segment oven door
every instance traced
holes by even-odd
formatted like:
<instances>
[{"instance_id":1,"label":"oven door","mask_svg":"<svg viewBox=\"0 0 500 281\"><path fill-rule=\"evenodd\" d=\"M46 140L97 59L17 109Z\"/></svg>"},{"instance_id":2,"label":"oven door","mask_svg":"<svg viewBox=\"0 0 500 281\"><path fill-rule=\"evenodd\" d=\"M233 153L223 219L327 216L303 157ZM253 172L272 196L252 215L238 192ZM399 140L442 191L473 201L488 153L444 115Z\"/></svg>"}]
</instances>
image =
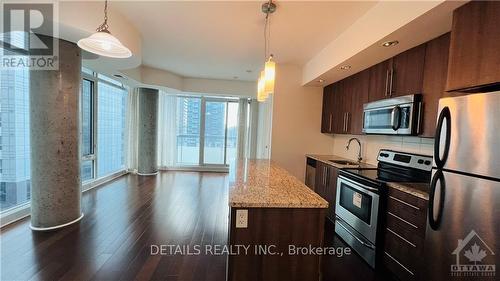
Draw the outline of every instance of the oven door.
<instances>
[{"instance_id":1,"label":"oven door","mask_svg":"<svg viewBox=\"0 0 500 281\"><path fill-rule=\"evenodd\" d=\"M379 195L374 192L376 189L359 183L339 175L337 184L336 205L336 215L348 224L372 243L375 244L376 239L379 205Z\"/></svg>"},{"instance_id":2,"label":"oven door","mask_svg":"<svg viewBox=\"0 0 500 281\"><path fill-rule=\"evenodd\" d=\"M405 104L402 104L376 108L364 108L363 125L363 132L370 134L391 134L410 135L414 132L413 127L414 119L414 103L409 103Z\"/></svg>"}]
</instances>

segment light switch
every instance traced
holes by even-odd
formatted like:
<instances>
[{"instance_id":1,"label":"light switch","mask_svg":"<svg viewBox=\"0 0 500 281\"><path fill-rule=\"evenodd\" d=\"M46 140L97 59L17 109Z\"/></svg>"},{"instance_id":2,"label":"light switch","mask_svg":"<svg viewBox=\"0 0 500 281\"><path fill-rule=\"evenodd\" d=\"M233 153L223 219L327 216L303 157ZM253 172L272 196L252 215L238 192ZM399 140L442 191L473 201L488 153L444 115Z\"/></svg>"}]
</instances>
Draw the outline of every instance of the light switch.
<instances>
[{"instance_id":1,"label":"light switch","mask_svg":"<svg viewBox=\"0 0 500 281\"><path fill-rule=\"evenodd\" d=\"M248 210L246 209L239 209L237 210L236 211L236 228L247 228L248 226Z\"/></svg>"}]
</instances>

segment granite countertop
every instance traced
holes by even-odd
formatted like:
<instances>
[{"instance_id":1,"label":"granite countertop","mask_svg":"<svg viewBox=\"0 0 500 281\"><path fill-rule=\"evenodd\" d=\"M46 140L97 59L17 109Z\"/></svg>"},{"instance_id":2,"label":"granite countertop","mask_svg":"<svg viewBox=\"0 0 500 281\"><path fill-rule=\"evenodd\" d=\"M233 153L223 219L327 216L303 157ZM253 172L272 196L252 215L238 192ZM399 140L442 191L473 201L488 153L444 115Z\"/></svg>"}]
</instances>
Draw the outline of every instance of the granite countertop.
<instances>
[{"instance_id":1,"label":"granite countertop","mask_svg":"<svg viewBox=\"0 0 500 281\"><path fill-rule=\"evenodd\" d=\"M230 181L229 198L229 204L231 207L266 208L328 208L328 202L322 198L298 179L272 161L268 160L251 160L247 159L235 162L231 167L229 177Z\"/></svg>"},{"instance_id":2,"label":"granite countertop","mask_svg":"<svg viewBox=\"0 0 500 281\"><path fill-rule=\"evenodd\" d=\"M403 183L389 182L388 181L387 186L393 188L420 198L425 200L429 200L429 194L428 192L430 183Z\"/></svg>"},{"instance_id":3,"label":"granite countertop","mask_svg":"<svg viewBox=\"0 0 500 281\"><path fill-rule=\"evenodd\" d=\"M351 168L372 169L376 169L377 167L373 165L361 162L359 165L343 165L339 164L329 161L330 160L341 160L355 162L357 161L353 160L334 155L324 155L306 154L306 157L322 162L340 169L345 168Z\"/></svg>"}]
</instances>

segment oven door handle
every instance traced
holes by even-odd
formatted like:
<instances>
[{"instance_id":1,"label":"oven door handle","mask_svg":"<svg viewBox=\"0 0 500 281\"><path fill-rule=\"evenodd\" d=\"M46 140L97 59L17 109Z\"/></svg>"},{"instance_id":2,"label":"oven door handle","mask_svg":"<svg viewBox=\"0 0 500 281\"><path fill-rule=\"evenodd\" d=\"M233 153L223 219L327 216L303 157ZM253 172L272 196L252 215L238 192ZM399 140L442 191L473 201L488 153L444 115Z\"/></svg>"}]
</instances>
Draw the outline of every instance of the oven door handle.
<instances>
[{"instance_id":1,"label":"oven door handle","mask_svg":"<svg viewBox=\"0 0 500 281\"><path fill-rule=\"evenodd\" d=\"M354 184L356 188L357 187L360 187L367 190L376 192L380 191L376 188L370 187L366 185L356 182L341 175L340 174L339 179L342 181L348 182Z\"/></svg>"},{"instance_id":2,"label":"oven door handle","mask_svg":"<svg viewBox=\"0 0 500 281\"><path fill-rule=\"evenodd\" d=\"M353 237L360 243L363 245L372 249L374 249L376 248L372 245L363 241L359 238L352 232L340 222L337 219L336 224L338 224L340 226Z\"/></svg>"}]
</instances>

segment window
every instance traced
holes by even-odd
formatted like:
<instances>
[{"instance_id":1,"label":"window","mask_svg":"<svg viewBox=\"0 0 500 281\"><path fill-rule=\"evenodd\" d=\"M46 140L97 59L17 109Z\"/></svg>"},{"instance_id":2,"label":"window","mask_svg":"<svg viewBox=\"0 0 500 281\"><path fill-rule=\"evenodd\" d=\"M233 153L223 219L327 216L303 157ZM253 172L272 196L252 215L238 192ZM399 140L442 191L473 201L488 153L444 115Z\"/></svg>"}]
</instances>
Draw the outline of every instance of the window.
<instances>
[{"instance_id":1,"label":"window","mask_svg":"<svg viewBox=\"0 0 500 281\"><path fill-rule=\"evenodd\" d=\"M0 159L1 164L0 183L0 212L7 210L30 201L30 148L29 125L29 70L20 68L18 69L4 69L0 70L0 129L1 146Z\"/></svg>"},{"instance_id":2,"label":"window","mask_svg":"<svg viewBox=\"0 0 500 281\"><path fill-rule=\"evenodd\" d=\"M200 140L200 134L201 98L194 97L178 97L177 100L177 163L183 165L197 165L199 162Z\"/></svg>"},{"instance_id":3,"label":"window","mask_svg":"<svg viewBox=\"0 0 500 281\"><path fill-rule=\"evenodd\" d=\"M81 173L82 181L86 181L90 180L94 178L94 132L94 104L94 81L84 78L82 82L82 88L81 101L82 111L81 125L82 135L81 147L82 157L83 161L81 167Z\"/></svg>"},{"instance_id":4,"label":"window","mask_svg":"<svg viewBox=\"0 0 500 281\"><path fill-rule=\"evenodd\" d=\"M230 161L236 157L238 118L238 103L234 100L223 98L193 97L177 97L177 165L227 165Z\"/></svg>"},{"instance_id":5,"label":"window","mask_svg":"<svg viewBox=\"0 0 500 281\"><path fill-rule=\"evenodd\" d=\"M86 68L82 68L81 113L82 114L81 133L82 138L81 143L81 174L83 182L89 182L93 180L107 176L125 169L125 127L126 125L125 114L127 102L128 91L120 82Z\"/></svg>"},{"instance_id":6,"label":"window","mask_svg":"<svg viewBox=\"0 0 500 281\"><path fill-rule=\"evenodd\" d=\"M101 177L125 169L125 135L126 115L125 115L128 93L126 89L100 80L98 83L97 106L98 110L97 117L97 177Z\"/></svg>"}]
</instances>

